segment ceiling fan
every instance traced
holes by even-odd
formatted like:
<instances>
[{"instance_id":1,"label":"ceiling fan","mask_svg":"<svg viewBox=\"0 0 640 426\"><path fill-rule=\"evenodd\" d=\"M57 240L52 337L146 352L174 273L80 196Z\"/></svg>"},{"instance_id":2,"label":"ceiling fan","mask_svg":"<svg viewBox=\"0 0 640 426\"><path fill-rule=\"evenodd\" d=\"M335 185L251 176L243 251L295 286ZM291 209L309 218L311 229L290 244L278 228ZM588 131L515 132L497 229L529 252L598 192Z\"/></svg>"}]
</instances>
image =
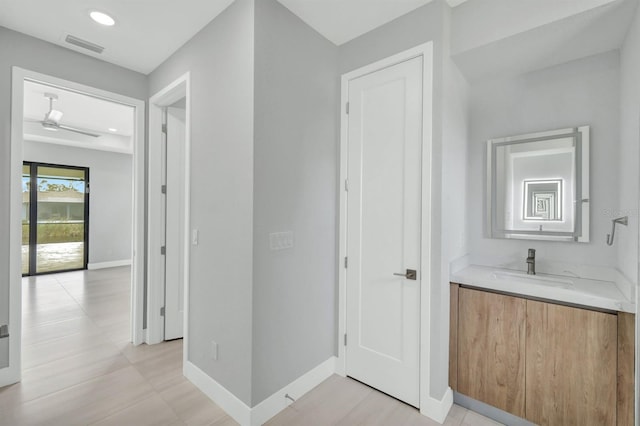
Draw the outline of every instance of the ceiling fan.
<instances>
[{"instance_id":1,"label":"ceiling fan","mask_svg":"<svg viewBox=\"0 0 640 426\"><path fill-rule=\"evenodd\" d=\"M44 96L49 99L49 111L45 114L44 119L40 122L43 128L52 131L65 130L81 134L92 137L99 137L100 135L89 131L64 125L59 122L64 114L60 111L53 109L53 102L59 98L56 94L49 93L45 93Z\"/></svg>"}]
</instances>

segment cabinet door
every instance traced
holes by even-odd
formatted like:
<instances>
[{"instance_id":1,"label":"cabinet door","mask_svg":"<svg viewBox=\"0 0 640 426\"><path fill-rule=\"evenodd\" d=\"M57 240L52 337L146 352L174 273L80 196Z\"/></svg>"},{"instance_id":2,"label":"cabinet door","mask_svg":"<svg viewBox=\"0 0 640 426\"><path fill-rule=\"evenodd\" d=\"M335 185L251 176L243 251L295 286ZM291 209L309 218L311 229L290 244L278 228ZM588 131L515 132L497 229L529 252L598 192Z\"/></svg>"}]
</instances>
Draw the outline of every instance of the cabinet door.
<instances>
[{"instance_id":1,"label":"cabinet door","mask_svg":"<svg viewBox=\"0 0 640 426\"><path fill-rule=\"evenodd\" d=\"M616 315L528 300L527 305L526 419L541 425L616 425L616 369L617 347L617 319Z\"/></svg>"},{"instance_id":2,"label":"cabinet door","mask_svg":"<svg viewBox=\"0 0 640 426\"><path fill-rule=\"evenodd\" d=\"M470 397L496 407L520 417L525 417L525 329L526 301L519 298L463 288L459 289L458 365L457 384L459 392Z\"/></svg>"}]
</instances>

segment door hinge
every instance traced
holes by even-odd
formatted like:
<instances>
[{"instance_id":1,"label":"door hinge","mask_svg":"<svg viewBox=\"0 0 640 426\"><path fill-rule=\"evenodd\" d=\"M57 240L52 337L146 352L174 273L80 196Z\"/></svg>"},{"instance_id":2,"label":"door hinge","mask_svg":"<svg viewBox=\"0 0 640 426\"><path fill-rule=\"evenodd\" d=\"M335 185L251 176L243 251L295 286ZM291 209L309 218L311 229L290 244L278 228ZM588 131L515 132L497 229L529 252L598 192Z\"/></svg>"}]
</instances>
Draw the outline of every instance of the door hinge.
<instances>
[{"instance_id":1,"label":"door hinge","mask_svg":"<svg viewBox=\"0 0 640 426\"><path fill-rule=\"evenodd\" d=\"M7 338L11 335L9 335L9 330L8 325L4 325L0 326L0 339Z\"/></svg>"},{"instance_id":2,"label":"door hinge","mask_svg":"<svg viewBox=\"0 0 640 426\"><path fill-rule=\"evenodd\" d=\"M347 346L347 335L345 332L344 337L344 346Z\"/></svg>"},{"instance_id":3,"label":"door hinge","mask_svg":"<svg viewBox=\"0 0 640 426\"><path fill-rule=\"evenodd\" d=\"M162 124L162 133L166 134L167 132L167 124Z\"/></svg>"},{"instance_id":4,"label":"door hinge","mask_svg":"<svg viewBox=\"0 0 640 426\"><path fill-rule=\"evenodd\" d=\"M344 185L344 190L348 192L349 191L348 180L345 180Z\"/></svg>"},{"instance_id":5,"label":"door hinge","mask_svg":"<svg viewBox=\"0 0 640 426\"><path fill-rule=\"evenodd\" d=\"M161 188L161 192L162 194L166 194L167 192L167 185L162 185Z\"/></svg>"},{"instance_id":6,"label":"door hinge","mask_svg":"<svg viewBox=\"0 0 640 426\"><path fill-rule=\"evenodd\" d=\"M344 268L348 268L348 257L345 257L344 260Z\"/></svg>"},{"instance_id":7,"label":"door hinge","mask_svg":"<svg viewBox=\"0 0 640 426\"><path fill-rule=\"evenodd\" d=\"M162 246L160 252L161 250L161 255L166 255L166 246Z\"/></svg>"},{"instance_id":8,"label":"door hinge","mask_svg":"<svg viewBox=\"0 0 640 426\"><path fill-rule=\"evenodd\" d=\"M345 110L347 115L349 114L350 110L350 102L347 102L345 106Z\"/></svg>"},{"instance_id":9,"label":"door hinge","mask_svg":"<svg viewBox=\"0 0 640 426\"><path fill-rule=\"evenodd\" d=\"M85 193L88 194L90 193L90 184L88 183L86 183Z\"/></svg>"},{"instance_id":10,"label":"door hinge","mask_svg":"<svg viewBox=\"0 0 640 426\"><path fill-rule=\"evenodd\" d=\"M161 307L160 310L160 316L164 317L165 315L165 307Z\"/></svg>"}]
</instances>

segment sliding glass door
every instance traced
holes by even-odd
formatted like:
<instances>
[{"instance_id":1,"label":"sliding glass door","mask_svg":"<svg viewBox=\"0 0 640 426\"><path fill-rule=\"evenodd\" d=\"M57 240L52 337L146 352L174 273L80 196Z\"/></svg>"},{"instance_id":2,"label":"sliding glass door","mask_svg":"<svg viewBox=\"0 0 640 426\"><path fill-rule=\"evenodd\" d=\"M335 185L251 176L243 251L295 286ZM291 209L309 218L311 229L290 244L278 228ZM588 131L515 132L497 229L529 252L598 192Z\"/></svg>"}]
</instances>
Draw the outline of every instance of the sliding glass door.
<instances>
[{"instance_id":1,"label":"sliding glass door","mask_svg":"<svg viewBox=\"0 0 640 426\"><path fill-rule=\"evenodd\" d=\"M86 269L88 257L89 168L46 164L26 161L23 166L22 231L22 275L28 275Z\"/></svg>"}]
</instances>

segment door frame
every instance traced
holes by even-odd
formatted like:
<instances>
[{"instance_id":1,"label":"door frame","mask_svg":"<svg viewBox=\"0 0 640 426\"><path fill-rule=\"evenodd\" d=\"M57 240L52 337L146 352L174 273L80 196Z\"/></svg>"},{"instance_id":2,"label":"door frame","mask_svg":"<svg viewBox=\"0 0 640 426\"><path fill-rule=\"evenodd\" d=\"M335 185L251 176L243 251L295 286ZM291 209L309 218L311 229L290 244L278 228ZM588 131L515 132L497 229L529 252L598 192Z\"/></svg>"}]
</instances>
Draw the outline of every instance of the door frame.
<instances>
[{"instance_id":1,"label":"door frame","mask_svg":"<svg viewBox=\"0 0 640 426\"><path fill-rule=\"evenodd\" d=\"M185 125L185 145L183 169L184 173L184 196L183 251L184 273L183 277L184 293L184 319L183 353L185 364L188 359L188 342L190 247L190 197L191 107L191 92L190 73L187 72L152 96L149 101L149 134L148 157L148 222L148 248L149 246L147 277L148 281L147 302L147 344L155 344L164 341L164 320L159 311L164 305L164 267L163 256L159 250L162 244L161 233L165 225L162 220L161 209L163 200L160 188L162 184L162 152L161 143L162 110L184 97L186 98Z\"/></svg>"},{"instance_id":2,"label":"door frame","mask_svg":"<svg viewBox=\"0 0 640 426\"><path fill-rule=\"evenodd\" d=\"M39 273L32 271L32 267L37 263L32 262L32 256L37 256L37 247L34 251L37 241L32 241L32 236L37 235L32 226L31 218L37 218L37 214L38 208L37 203L32 203L32 199L38 199L33 195L33 191L30 192L30 197L29 214L30 220L29 225L30 229L29 244L30 247L29 252L29 276L34 276L59 273L68 272L87 269L89 253L89 235L90 187L90 176L89 167L64 165L39 162L35 161L23 161L23 166L28 163L30 170L30 179L32 184L37 177L37 174L33 175L34 164L36 170L40 166L63 169L83 170L85 174L85 191L83 212L84 228L84 248L83 252L84 259L82 268L71 269L56 271ZM31 214L36 211L36 215ZM36 221L36 230L37 228L37 219ZM35 187L33 184L31 188Z\"/></svg>"},{"instance_id":3,"label":"door frame","mask_svg":"<svg viewBox=\"0 0 640 426\"><path fill-rule=\"evenodd\" d=\"M10 183L9 243L10 247L9 272L10 305L9 367L0 370L0 386L18 382L21 378L22 289L21 258L21 215L23 144L24 81L29 80L74 91L95 97L130 106L135 109L133 155L133 189L132 248L131 337L133 344L143 343L143 318L140 314L144 308L144 264L145 242L144 236L145 210L144 187L145 163L145 101L14 66L12 70L11 115L11 160Z\"/></svg>"},{"instance_id":4,"label":"door frame","mask_svg":"<svg viewBox=\"0 0 640 426\"><path fill-rule=\"evenodd\" d=\"M431 201L433 191L432 184L432 157L433 121L432 117L433 105L433 42L429 42L341 75L341 127L339 157L340 168L339 175L339 232L338 265L340 265L338 273L338 359L336 365L336 373L346 377L346 352L344 337L346 333L347 303L347 274L344 266L347 253L347 186L346 182L348 167L348 116L346 107L349 97L349 81L418 57L423 57L423 129L428 129L422 133L422 190L421 247L420 332L420 412L432 416L434 415L425 411L429 409L430 345L430 327L431 321L429 309L432 283L431 274L431 230L432 226Z\"/></svg>"}]
</instances>

